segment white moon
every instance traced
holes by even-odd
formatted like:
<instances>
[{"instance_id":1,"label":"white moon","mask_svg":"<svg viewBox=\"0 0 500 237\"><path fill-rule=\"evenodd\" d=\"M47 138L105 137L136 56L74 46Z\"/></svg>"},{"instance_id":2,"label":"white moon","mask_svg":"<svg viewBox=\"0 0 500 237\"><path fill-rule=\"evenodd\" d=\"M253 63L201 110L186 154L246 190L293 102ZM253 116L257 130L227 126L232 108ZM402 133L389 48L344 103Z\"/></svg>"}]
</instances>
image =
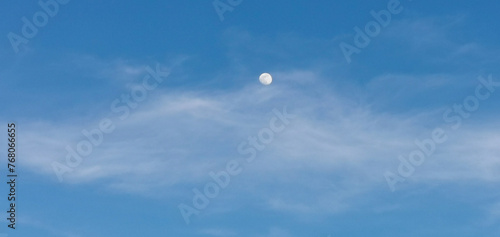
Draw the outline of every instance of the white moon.
<instances>
[{"instance_id":1,"label":"white moon","mask_svg":"<svg viewBox=\"0 0 500 237\"><path fill-rule=\"evenodd\" d=\"M259 80L262 83L260 84L266 85L266 86L271 84L272 82L272 76L268 73L264 73L260 75Z\"/></svg>"}]
</instances>

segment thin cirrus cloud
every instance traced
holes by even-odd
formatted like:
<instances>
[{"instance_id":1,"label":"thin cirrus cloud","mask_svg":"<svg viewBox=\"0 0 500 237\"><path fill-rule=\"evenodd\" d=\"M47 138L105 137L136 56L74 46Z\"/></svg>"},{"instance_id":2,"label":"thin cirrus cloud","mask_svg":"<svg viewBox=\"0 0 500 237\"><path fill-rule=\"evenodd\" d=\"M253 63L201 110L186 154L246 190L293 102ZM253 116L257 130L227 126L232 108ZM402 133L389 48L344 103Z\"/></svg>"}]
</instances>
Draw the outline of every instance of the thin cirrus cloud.
<instances>
[{"instance_id":1,"label":"thin cirrus cloud","mask_svg":"<svg viewBox=\"0 0 500 237\"><path fill-rule=\"evenodd\" d=\"M102 180L108 180L104 185L119 191L140 195L147 190L150 196L174 195L181 198L194 186L201 185L209 179L208 172L220 170L229 159L245 157L237 153L237 146L266 126L274 108L281 109L286 106L288 111L296 116L291 125L258 155L257 161L245 167L246 171L239 178L239 184L230 187L241 192L227 195L237 198L241 195L251 195L271 210L304 214L335 213L347 210L356 198L372 191L374 187L387 189L383 175L384 171L397 169L397 157L408 153L415 148L413 143L416 138L423 139L437 126L435 114L423 109L408 114L371 109L372 105L384 100L384 96L374 96L370 103L360 103L356 96L347 96L332 89L320 86L328 79L311 71L294 71L276 72L278 80L300 81L298 84L285 85L277 83L271 87L262 88L256 83L249 83L235 91L221 91L174 89L159 89L123 122L115 118L116 130L104 138L104 143L98 147L72 172L66 175L65 182L74 183L95 183ZM404 185L421 182L434 182L453 183L464 179L479 182L499 182L494 173L499 171L498 162L498 150L494 144L500 138L488 130L489 125L471 123L457 131L447 143L410 178L411 182ZM99 121L75 123L70 116L67 121L57 125L48 121L25 121L26 131L22 143L25 160L20 161L33 172L39 173L53 180L57 180L50 164L55 161L64 162L66 145L74 146L82 139L81 130L94 128ZM301 195L293 194L295 188L307 193L322 192L320 196ZM376 83L387 84L385 80L372 80L371 87L377 88ZM109 111L95 111L103 117L109 116ZM306 82L297 79L305 75L309 78ZM469 138L478 138L475 143L471 143ZM267 192L254 192L257 187ZM299 90L305 86L314 90ZM409 76L402 79L414 78L419 76Z\"/></svg>"}]
</instances>

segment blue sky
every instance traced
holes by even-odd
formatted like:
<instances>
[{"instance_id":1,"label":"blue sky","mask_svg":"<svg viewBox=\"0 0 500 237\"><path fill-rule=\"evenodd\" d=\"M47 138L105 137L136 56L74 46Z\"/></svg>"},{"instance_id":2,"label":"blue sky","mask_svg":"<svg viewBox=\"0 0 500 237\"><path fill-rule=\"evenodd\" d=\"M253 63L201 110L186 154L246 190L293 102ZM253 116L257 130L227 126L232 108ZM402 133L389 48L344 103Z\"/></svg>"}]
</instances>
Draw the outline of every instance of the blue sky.
<instances>
[{"instance_id":1,"label":"blue sky","mask_svg":"<svg viewBox=\"0 0 500 237\"><path fill-rule=\"evenodd\" d=\"M13 236L99 237L118 236L256 237L347 236L475 236L496 237L500 232L500 138L498 121L500 101L498 3L485 1L325 1L242 1L220 18L212 1L74 1L40 1L58 4L57 9L27 42L13 46L8 34L23 37L24 17L32 24L34 15L43 10L37 1L2 1L0 31L4 36L0 44L0 125L15 122L18 128L18 190L16 231L7 228L6 213L8 202L1 197L1 232ZM347 60L340 46L343 42L356 48L356 29L374 23L381 29L368 38L370 42ZM217 185L218 193L202 208L195 207L193 189L203 191L210 184ZM92 150L76 160L67 160L67 147L78 152L78 144L91 144ZM218 184L210 174L238 170L225 185ZM370 11L390 13L386 27L376 23ZM262 72L272 73L274 81L270 86L262 86L257 79ZM94 142L85 133L97 130L103 135ZM181 203L197 213L183 218ZM0 175L5 182L6 168L0 168ZM388 5L397 6L398 13L391 13ZM1 193L6 195L8 188L4 182ZM65 170L60 177L53 167ZM0 155L7 157L5 143ZM112 128L105 132L99 127ZM251 142L253 136L259 145Z\"/></svg>"}]
</instances>

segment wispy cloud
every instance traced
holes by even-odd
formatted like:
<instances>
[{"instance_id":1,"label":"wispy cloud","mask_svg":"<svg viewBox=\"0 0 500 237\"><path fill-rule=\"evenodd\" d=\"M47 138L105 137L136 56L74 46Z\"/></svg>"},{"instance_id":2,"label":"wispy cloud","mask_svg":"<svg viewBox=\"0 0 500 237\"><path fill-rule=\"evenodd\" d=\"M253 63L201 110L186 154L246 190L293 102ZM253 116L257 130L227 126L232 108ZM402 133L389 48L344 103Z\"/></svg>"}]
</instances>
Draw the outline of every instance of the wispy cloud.
<instances>
[{"instance_id":1,"label":"wispy cloud","mask_svg":"<svg viewBox=\"0 0 500 237\"><path fill-rule=\"evenodd\" d=\"M105 179L109 187L131 193L149 192L151 196L166 195L179 195L188 191L186 187L207 182L209 172L223 166L226 161L240 156L237 152L238 144L254 133L268 120L267 113L276 107L287 106L297 117L293 124L267 149L241 178L244 185L233 188L254 197L272 210L300 213L335 213L348 209L353 198L369 191L374 187L385 182L381 174L397 161L397 156L413 148L413 140L431 131L428 122L436 115L425 110L406 114L393 113L383 110L372 110L371 106L321 86L326 79L311 71L277 72L278 80L296 80L307 75L307 80L295 85L274 85L268 89L249 84L235 91L181 90L162 90L124 121L116 121L116 131L104 138L104 143L83 161L82 165L67 176L70 182L94 182ZM412 182L432 180L442 182L464 179L474 179L481 182L499 181L494 174L498 171L495 143L499 138L487 128L493 125L471 125L457 132L456 138L442 149L412 178ZM98 121L81 123L65 122L58 124L32 121L23 126L27 128L22 143L25 158L22 162L34 172L43 173L55 179L50 163L64 159L65 145L74 145L81 136L80 130L93 127ZM321 198L297 194L296 190L306 193L321 191ZM372 80L370 87L376 88L385 84L387 80ZM442 80L436 86L443 87L450 80ZM434 89L435 85L418 89L422 91ZM383 96L374 95L372 100L384 100ZM264 188L267 192L254 192L257 187ZM304 91L299 89L304 87L317 89ZM107 111L95 111L104 115ZM402 76L400 80L411 78Z\"/></svg>"}]
</instances>

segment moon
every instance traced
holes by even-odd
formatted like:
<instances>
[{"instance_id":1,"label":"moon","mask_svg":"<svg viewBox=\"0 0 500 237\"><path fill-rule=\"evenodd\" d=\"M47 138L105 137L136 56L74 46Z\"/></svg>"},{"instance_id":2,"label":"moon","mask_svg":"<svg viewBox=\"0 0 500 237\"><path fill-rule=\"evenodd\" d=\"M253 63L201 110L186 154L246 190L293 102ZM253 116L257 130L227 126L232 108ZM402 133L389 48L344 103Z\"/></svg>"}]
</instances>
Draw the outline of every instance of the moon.
<instances>
[{"instance_id":1,"label":"moon","mask_svg":"<svg viewBox=\"0 0 500 237\"><path fill-rule=\"evenodd\" d=\"M262 83L260 84L266 85L266 86L271 84L272 82L272 76L268 73L264 73L260 75L259 80Z\"/></svg>"}]
</instances>

